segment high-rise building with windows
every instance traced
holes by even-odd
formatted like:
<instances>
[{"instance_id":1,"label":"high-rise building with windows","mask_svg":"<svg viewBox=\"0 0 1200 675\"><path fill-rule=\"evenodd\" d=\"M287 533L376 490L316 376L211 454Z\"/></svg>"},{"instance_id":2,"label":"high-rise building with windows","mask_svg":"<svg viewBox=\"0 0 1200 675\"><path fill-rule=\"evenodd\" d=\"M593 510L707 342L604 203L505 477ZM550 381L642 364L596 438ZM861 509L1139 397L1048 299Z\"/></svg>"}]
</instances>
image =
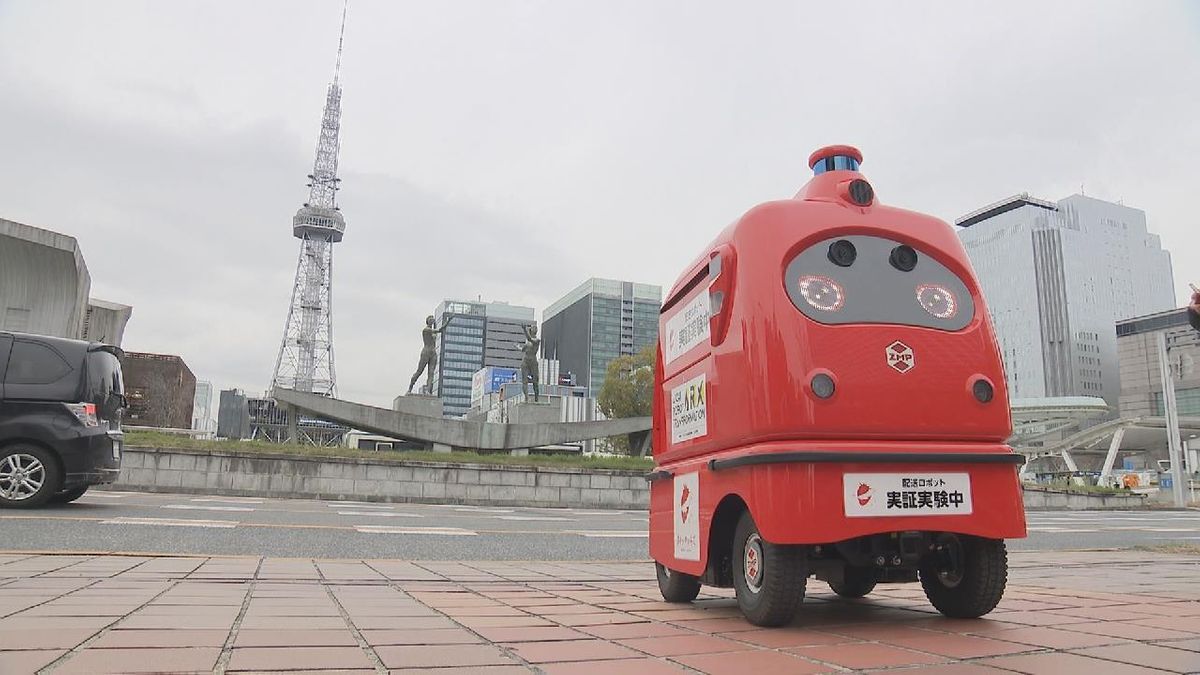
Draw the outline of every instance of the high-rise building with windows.
<instances>
[{"instance_id":1,"label":"high-rise building with windows","mask_svg":"<svg viewBox=\"0 0 1200 675\"><path fill-rule=\"evenodd\" d=\"M521 346L525 341L524 327L536 325L534 309L501 302L485 302L446 300L439 305L434 314L438 326L452 319L437 342L438 366L433 379L433 393L443 399L443 409L446 416L458 417L466 414L471 406L472 377L483 367L519 368L522 360Z\"/></svg>"},{"instance_id":2,"label":"high-rise building with windows","mask_svg":"<svg viewBox=\"0 0 1200 675\"><path fill-rule=\"evenodd\" d=\"M207 381L197 380L195 384L192 419L192 430L210 432L215 431L216 423L212 418L213 386L211 382Z\"/></svg>"},{"instance_id":3,"label":"high-rise building with windows","mask_svg":"<svg viewBox=\"0 0 1200 675\"><path fill-rule=\"evenodd\" d=\"M658 321L662 300L662 287L625 281L591 278L554 303L545 311L543 319L543 355L560 361L560 372L574 375L576 385L588 388L588 396L597 396L604 382L609 363L619 356L634 354L656 342L658 334Z\"/></svg>"},{"instance_id":4,"label":"high-rise building with windows","mask_svg":"<svg viewBox=\"0 0 1200 675\"><path fill-rule=\"evenodd\" d=\"M1145 211L1077 194L1053 203L1021 194L980 209L956 220L961 238L978 278L995 326L1006 369L1008 387L1012 398L1085 396L1102 397L1116 410L1120 389L1115 323L1119 320L1168 310L1175 307L1171 259L1157 235L1148 232Z\"/></svg>"}]
</instances>

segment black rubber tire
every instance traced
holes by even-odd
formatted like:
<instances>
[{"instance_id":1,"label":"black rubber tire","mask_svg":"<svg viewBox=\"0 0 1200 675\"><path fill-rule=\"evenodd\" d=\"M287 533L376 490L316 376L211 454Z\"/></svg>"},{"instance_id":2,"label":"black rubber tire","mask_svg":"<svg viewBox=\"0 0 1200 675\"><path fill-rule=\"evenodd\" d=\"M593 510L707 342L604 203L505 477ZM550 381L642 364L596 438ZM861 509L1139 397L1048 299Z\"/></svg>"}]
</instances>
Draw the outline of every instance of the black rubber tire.
<instances>
[{"instance_id":1,"label":"black rubber tire","mask_svg":"<svg viewBox=\"0 0 1200 675\"><path fill-rule=\"evenodd\" d=\"M875 587L879 580L879 573L876 569L846 565L842 582L829 582L830 588L839 596L852 599L861 598L869 594Z\"/></svg>"},{"instance_id":2,"label":"black rubber tire","mask_svg":"<svg viewBox=\"0 0 1200 675\"><path fill-rule=\"evenodd\" d=\"M792 620L804 596L807 579L805 553L802 547L771 544L762 538L752 517L748 511L742 513L735 530L732 552L733 581L738 605L746 619L755 626L774 627L785 625ZM758 536L762 553L760 561L760 583L757 591L751 589L746 578L746 545L752 536Z\"/></svg>"},{"instance_id":3,"label":"black rubber tire","mask_svg":"<svg viewBox=\"0 0 1200 675\"><path fill-rule=\"evenodd\" d=\"M919 571L920 581L930 603L942 614L954 618L978 618L992 611L1002 599L1007 579L1007 557L1005 541L962 535L951 535L957 537L962 552L961 577L955 584L947 584L939 575L941 564L936 558L929 558L921 564Z\"/></svg>"},{"instance_id":4,"label":"black rubber tire","mask_svg":"<svg viewBox=\"0 0 1200 675\"><path fill-rule=\"evenodd\" d=\"M83 496L88 490L89 486L85 485L57 493L49 499L49 503L64 504L73 502Z\"/></svg>"},{"instance_id":5,"label":"black rubber tire","mask_svg":"<svg viewBox=\"0 0 1200 675\"><path fill-rule=\"evenodd\" d=\"M680 572L670 570L660 563L655 562L659 588L664 600L670 603L689 603L697 597L701 588L701 583L698 577Z\"/></svg>"},{"instance_id":6,"label":"black rubber tire","mask_svg":"<svg viewBox=\"0 0 1200 675\"><path fill-rule=\"evenodd\" d=\"M44 471L44 478L40 489L30 497L17 501L0 496L0 508L34 508L42 505L58 492L62 481L61 472L55 456L50 452L38 446L18 443L0 449L0 466L3 466L7 458L13 455L20 454L32 456L40 462Z\"/></svg>"}]
</instances>

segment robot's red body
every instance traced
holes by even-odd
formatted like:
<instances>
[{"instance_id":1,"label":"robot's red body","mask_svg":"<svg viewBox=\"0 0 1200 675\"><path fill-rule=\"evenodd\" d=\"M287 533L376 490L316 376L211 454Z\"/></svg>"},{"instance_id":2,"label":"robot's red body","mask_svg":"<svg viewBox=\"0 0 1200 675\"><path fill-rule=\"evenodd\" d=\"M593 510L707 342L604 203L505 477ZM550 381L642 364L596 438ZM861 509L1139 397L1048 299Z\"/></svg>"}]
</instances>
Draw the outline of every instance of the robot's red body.
<instances>
[{"instance_id":1,"label":"robot's red body","mask_svg":"<svg viewBox=\"0 0 1200 675\"><path fill-rule=\"evenodd\" d=\"M657 469L651 476L650 551L664 578L735 587L760 600L771 554L803 558L801 567L790 574L815 575L846 586L845 573L883 581L913 580L918 569L931 568L934 554L968 559L975 540L999 541L1027 534L1016 467L1020 460L1004 442L1012 431L1002 361L982 296L962 245L950 225L933 217L878 204L858 168L862 156L854 148L835 146L817 151L809 161L817 175L792 199L757 205L719 235L672 287L662 311L655 383L653 441ZM750 517L749 548L738 549L739 523Z\"/></svg>"}]
</instances>

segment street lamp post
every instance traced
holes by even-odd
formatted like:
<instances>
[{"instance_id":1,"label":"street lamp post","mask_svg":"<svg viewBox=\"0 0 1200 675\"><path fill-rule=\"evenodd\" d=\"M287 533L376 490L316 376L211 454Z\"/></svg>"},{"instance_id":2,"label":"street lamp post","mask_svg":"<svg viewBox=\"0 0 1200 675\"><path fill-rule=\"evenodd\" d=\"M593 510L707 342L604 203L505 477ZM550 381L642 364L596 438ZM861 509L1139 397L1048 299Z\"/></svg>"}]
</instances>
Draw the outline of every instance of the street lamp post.
<instances>
[{"instance_id":1,"label":"street lamp post","mask_svg":"<svg viewBox=\"0 0 1200 675\"><path fill-rule=\"evenodd\" d=\"M1187 505L1184 482L1183 460L1177 407L1173 379L1168 359L1167 336L1165 330L1158 335L1157 346L1163 392L1163 404L1166 420L1168 440L1168 451L1171 468L1175 506L1181 508Z\"/></svg>"}]
</instances>

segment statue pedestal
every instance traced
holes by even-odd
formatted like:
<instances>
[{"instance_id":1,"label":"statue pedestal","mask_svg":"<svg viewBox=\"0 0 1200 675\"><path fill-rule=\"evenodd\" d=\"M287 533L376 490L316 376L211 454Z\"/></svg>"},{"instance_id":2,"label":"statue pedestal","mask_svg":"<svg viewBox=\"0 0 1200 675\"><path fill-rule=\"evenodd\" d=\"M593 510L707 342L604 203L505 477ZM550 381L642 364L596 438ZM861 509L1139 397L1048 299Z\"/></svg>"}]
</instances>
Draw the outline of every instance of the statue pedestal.
<instances>
[{"instance_id":1,"label":"statue pedestal","mask_svg":"<svg viewBox=\"0 0 1200 675\"><path fill-rule=\"evenodd\" d=\"M561 406L545 402L521 402L510 407L507 421L511 424L541 424L561 422Z\"/></svg>"},{"instance_id":2,"label":"statue pedestal","mask_svg":"<svg viewBox=\"0 0 1200 675\"><path fill-rule=\"evenodd\" d=\"M424 394L409 394L395 397L392 410L416 415L439 418L443 416L443 402L440 397Z\"/></svg>"}]
</instances>

